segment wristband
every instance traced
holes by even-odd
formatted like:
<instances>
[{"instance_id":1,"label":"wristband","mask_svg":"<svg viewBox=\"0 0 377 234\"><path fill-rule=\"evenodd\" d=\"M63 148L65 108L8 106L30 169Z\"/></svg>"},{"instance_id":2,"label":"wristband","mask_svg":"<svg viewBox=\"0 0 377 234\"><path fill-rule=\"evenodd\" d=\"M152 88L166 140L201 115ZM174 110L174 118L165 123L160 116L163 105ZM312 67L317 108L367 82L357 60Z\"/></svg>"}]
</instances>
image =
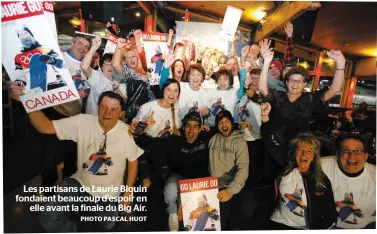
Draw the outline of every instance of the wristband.
<instances>
[{"instance_id":1,"label":"wristband","mask_svg":"<svg viewBox=\"0 0 377 234\"><path fill-rule=\"evenodd\" d=\"M337 71L341 71L346 69L345 68L341 69L336 68Z\"/></svg>"}]
</instances>

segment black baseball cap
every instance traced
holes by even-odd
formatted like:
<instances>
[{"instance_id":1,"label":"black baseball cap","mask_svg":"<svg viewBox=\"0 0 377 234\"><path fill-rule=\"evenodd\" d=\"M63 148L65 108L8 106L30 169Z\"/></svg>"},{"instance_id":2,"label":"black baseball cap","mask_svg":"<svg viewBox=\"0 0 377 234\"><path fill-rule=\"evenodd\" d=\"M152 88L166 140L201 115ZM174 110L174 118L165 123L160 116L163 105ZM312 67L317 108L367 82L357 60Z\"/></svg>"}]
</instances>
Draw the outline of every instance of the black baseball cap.
<instances>
[{"instance_id":1,"label":"black baseball cap","mask_svg":"<svg viewBox=\"0 0 377 234\"><path fill-rule=\"evenodd\" d=\"M200 114L201 113L199 113L195 111L191 112L189 112L189 113L185 115L184 119L182 120L183 126L189 121L195 121L199 123L201 127L202 123L202 118Z\"/></svg>"}]
</instances>

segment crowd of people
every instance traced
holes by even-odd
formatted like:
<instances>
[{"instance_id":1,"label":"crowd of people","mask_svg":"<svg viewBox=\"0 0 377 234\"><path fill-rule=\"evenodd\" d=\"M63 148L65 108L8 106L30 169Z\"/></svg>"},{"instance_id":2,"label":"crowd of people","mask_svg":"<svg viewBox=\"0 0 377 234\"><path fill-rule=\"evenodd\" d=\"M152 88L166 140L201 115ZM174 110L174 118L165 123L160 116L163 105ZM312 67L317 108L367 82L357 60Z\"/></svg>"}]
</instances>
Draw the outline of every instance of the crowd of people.
<instances>
[{"instance_id":1,"label":"crowd of people","mask_svg":"<svg viewBox=\"0 0 377 234\"><path fill-rule=\"evenodd\" d=\"M42 187L52 187L57 182L57 164L64 162L62 187L118 187L122 185L134 186L137 177L143 187L148 188L154 184L151 173L157 174L156 180L163 180L165 185L163 194L169 216L167 221L170 231L179 231L179 180L218 176L221 230L238 230L253 216L254 206L263 202L253 198L254 189L258 187L271 187L275 192L275 207L269 213L266 229L278 230L295 229L368 228L375 228L376 196L375 166L368 163L367 147L363 139L356 134L341 135L337 141L335 157L321 157L330 155L321 155L321 143L310 131L310 121L313 112L324 112L330 100L342 89L344 80L345 59L341 51L329 50L326 55L336 62L336 69L331 87L313 93L304 91L309 79L307 70L296 65L293 60L293 24L287 23L285 27L287 45L283 62L275 58L270 39L264 39L258 44L243 47L240 56L236 55L233 42L233 56L228 56L213 48L200 46L185 39L172 45L174 31L170 29L168 43L169 53L160 58L163 63L158 91L150 85L145 53L140 41L141 31L137 30L127 39L120 38L114 53L101 55L99 51L102 39L78 35L72 40L71 48L64 53L65 65L76 79L79 74L79 87L85 87L85 81L91 89L79 88L80 100L29 113L30 122L43 136L43 156ZM77 226L69 211L42 212L40 220L47 232L77 232ZM129 193L93 192L56 192L62 197L119 196L129 197ZM15 82L9 82L13 98L17 100L24 94L24 88ZM102 230L108 231L115 225L116 221L99 222ZM97 216L118 215L113 212L96 212ZM62 205L60 201L45 205ZM125 200L123 205L131 205Z\"/></svg>"}]
</instances>

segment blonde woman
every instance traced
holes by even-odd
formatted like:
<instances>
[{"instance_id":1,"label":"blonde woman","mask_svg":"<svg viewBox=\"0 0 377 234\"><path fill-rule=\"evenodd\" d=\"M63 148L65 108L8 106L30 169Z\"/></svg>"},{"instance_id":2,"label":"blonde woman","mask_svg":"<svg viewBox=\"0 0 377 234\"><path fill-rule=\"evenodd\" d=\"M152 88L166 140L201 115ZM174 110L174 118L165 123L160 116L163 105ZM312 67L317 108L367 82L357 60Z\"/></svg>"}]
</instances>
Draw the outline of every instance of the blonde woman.
<instances>
[{"instance_id":1,"label":"blonde woman","mask_svg":"<svg viewBox=\"0 0 377 234\"><path fill-rule=\"evenodd\" d=\"M119 38L117 47L112 60L112 65L116 72L120 73L120 78L119 83L125 83L127 91L126 114L128 124L137 114L141 105L156 99L156 98L151 89L149 81L147 77L147 73L143 70L141 61L135 49L132 49L130 44L127 43L124 38ZM122 64L122 59L124 55L125 61L125 65Z\"/></svg>"},{"instance_id":2,"label":"blonde woman","mask_svg":"<svg viewBox=\"0 0 377 234\"><path fill-rule=\"evenodd\" d=\"M335 227L337 220L337 215L331 183L327 176L323 172L320 161L320 143L314 136L308 133L299 133L289 144L289 156L293 161L287 168L275 181L275 197L277 201L277 205L275 210L270 219L269 229L274 230L301 229L329 229Z\"/></svg>"}]
</instances>

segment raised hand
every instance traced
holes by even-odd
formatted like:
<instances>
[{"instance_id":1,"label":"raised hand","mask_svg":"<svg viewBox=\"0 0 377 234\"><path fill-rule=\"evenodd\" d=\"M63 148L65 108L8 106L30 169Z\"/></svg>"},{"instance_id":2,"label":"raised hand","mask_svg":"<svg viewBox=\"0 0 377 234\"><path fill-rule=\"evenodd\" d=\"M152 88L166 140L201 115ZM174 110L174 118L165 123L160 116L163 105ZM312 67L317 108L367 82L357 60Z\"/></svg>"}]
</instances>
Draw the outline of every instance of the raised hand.
<instances>
[{"instance_id":1,"label":"raised hand","mask_svg":"<svg viewBox=\"0 0 377 234\"><path fill-rule=\"evenodd\" d=\"M244 121L240 124L240 128L243 129L248 128L249 131L253 130L252 129L252 127L248 122Z\"/></svg>"},{"instance_id":2,"label":"raised hand","mask_svg":"<svg viewBox=\"0 0 377 234\"><path fill-rule=\"evenodd\" d=\"M274 51L272 50L273 51L268 51L263 54L262 55L264 59L265 64L268 64L268 66L271 62L274 56Z\"/></svg>"},{"instance_id":3,"label":"raised hand","mask_svg":"<svg viewBox=\"0 0 377 234\"><path fill-rule=\"evenodd\" d=\"M249 50L250 46L244 46L241 50L241 58L246 58L247 55Z\"/></svg>"},{"instance_id":4,"label":"raised hand","mask_svg":"<svg viewBox=\"0 0 377 234\"><path fill-rule=\"evenodd\" d=\"M175 61L177 52L175 52L172 50L171 50L167 53L169 54L166 54L165 58L164 65L166 68L170 67L174 61Z\"/></svg>"},{"instance_id":5,"label":"raised hand","mask_svg":"<svg viewBox=\"0 0 377 234\"><path fill-rule=\"evenodd\" d=\"M169 29L169 33L168 31L169 35L173 36L172 35L174 34L174 30L173 29Z\"/></svg>"},{"instance_id":6,"label":"raised hand","mask_svg":"<svg viewBox=\"0 0 377 234\"><path fill-rule=\"evenodd\" d=\"M248 88L251 83L252 79L251 81L251 76L249 72L248 71L244 85L245 88Z\"/></svg>"},{"instance_id":7,"label":"raised hand","mask_svg":"<svg viewBox=\"0 0 377 234\"><path fill-rule=\"evenodd\" d=\"M148 127L154 125L156 121L155 121L153 117L154 115L154 111L152 111L152 112L149 117L148 117L146 121L148 125Z\"/></svg>"},{"instance_id":8,"label":"raised hand","mask_svg":"<svg viewBox=\"0 0 377 234\"><path fill-rule=\"evenodd\" d=\"M25 87L21 86L16 82L12 81L7 81L7 83L9 86L11 93L11 98L15 100L20 101L20 96L22 96L26 93L24 93Z\"/></svg>"},{"instance_id":9,"label":"raised hand","mask_svg":"<svg viewBox=\"0 0 377 234\"><path fill-rule=\"evenodd\" d=\"M135 33L133 33L136 38L140 38L142 35L142 31L139 29L138 29L133 32Z\"/></svg>"},{"instance_id":10,"label":"raised hand","mask_svg":"<svg viewBox=\"0 0 377 234\"><path fill-rule=\"evenodd\" d=\"M127 42L124 38L119 38L117 44L117 48L120 49L125 48L128 43Z\"/></svg>"},{"instance_id":11,"label":"raised hand","mask_svg":"<svg viewBox=\"0 0 377 234\"><path fill-rule=\"evenodd\" d=\"M100 37L96 36L96 37L92 39L92 46L96 51L101 45L102 41Z\"/></svg>"},{"instance_id":12,"label":"raised hand","mask_svg":"<svg viewBox=\"0 0 377 234\"><path fill-rule=\"evenodd\" d=\"M263 54L269 51L271 51L274 49L270 48L271 42L271 40L267 39L263 39L265 40L260 41L259 45L260 47L260 53L263 57Z\"/></svg>"},{"instance_id":13,"label":"raised hand","mask_svg":"<svg viewBox=\"0 0 377 234\"><path fill-rule=\"evenodd\" d=\"M345 58L342 53L341 51L333 50L329 50L331 51L326 51L327 56L336 62L337 64L337 69L344 69L345 67Z\"/></svg>"},{"instance_id":14,"label":"raised hand","mask_svg":"<svg viewBox=\"0 0 377 234\"><path fill-rule=\"evenodd\" d=\"M111 27L112 25L108 20L106 26L107 27Z\"/></svg>"},{"instance_id":15,"label":"raised hand","mask_svg":"<svg viewBox=\"0 0 377 234\"><path fill-rule=\"evenodd\" d=\"M271 107L270 103L266 102L267 103L262 103L261 106L261 115L264 116L269 116L269 115L271 111Z\"/></svg>"},{"instance_id":16,"label":"raised hand","mask_svg":"<svg viewBox=\"0 0 377 234\"><path fill-rule=\"evenodd\" d=\"M113 86L113 90L117 90L119 87L119 81L115 80L114 79L112 84Z\"/></svg>"},{"instance_id":17,"label":"raised hand","mask_svg":"<svg viewBox=\"0 0 377 234\"><path fill-rule=\"evenodd\" d=\"M291 22L287 22L284 28L285 31L287 35L287 37L292 37L293 33L293 24Z\"/></svg>"}]
</instances>

